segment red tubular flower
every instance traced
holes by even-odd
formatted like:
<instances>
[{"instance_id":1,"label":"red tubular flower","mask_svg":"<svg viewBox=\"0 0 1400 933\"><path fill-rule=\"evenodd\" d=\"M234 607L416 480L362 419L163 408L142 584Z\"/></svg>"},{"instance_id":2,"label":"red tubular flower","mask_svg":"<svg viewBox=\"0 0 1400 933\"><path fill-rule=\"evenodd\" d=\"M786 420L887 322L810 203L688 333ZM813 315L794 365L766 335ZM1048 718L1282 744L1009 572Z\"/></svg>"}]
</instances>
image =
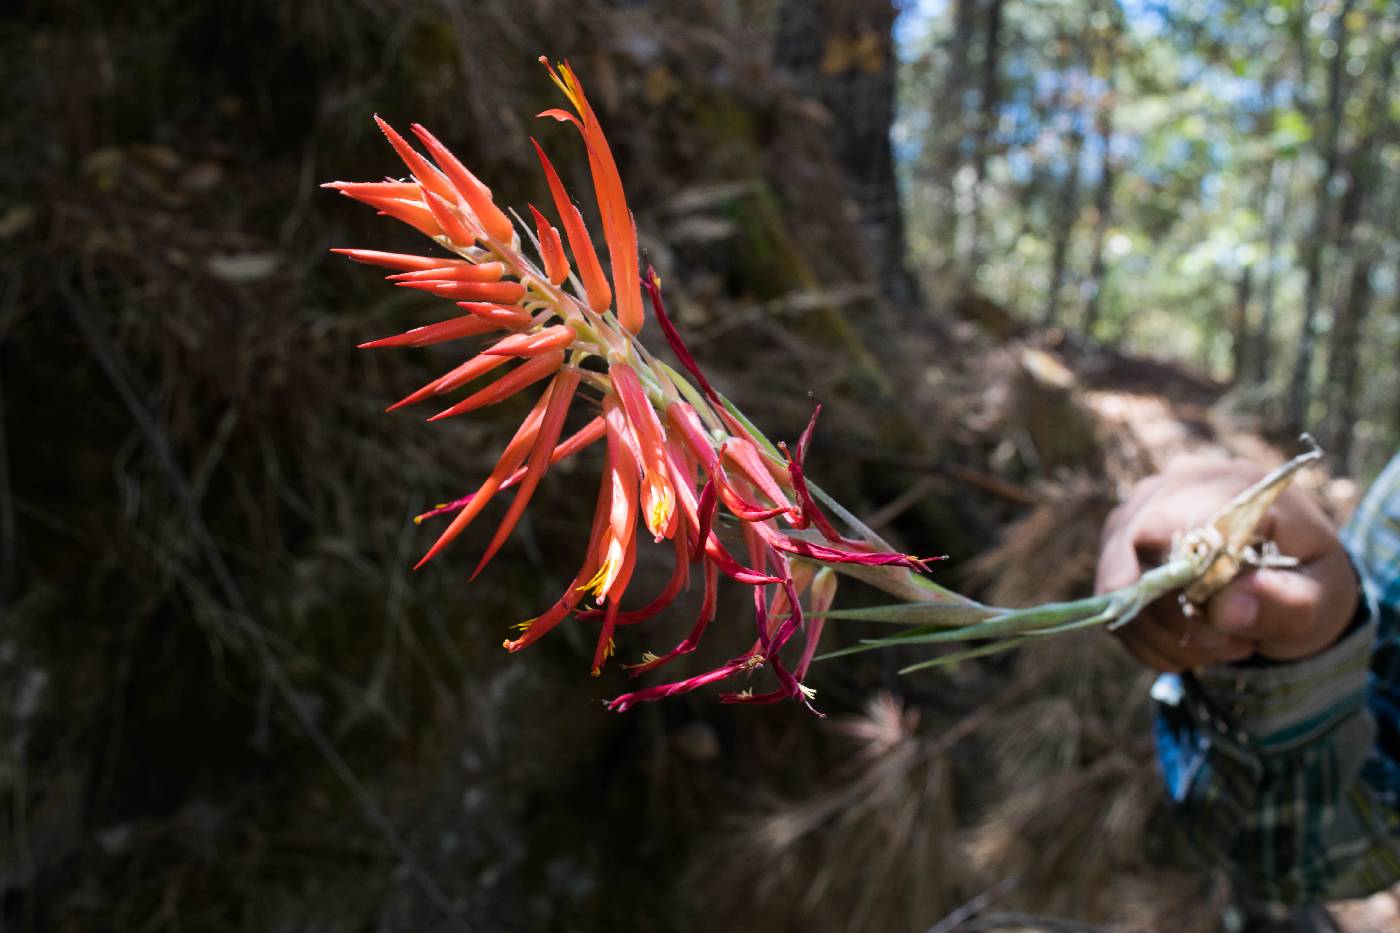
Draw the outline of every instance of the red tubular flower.
<instances>
[{"instance_id":1,"label":"red tubular flower","mask_svg":"<svg viewBox=\"0 0 1400 933\"><path fill-rule=\"evenodd\" d=\"M686 638L662 656L645 655L642 662L630 667L629 676L635 677L652 671L680 656L694 651L703 635L708 625L714 618L717 599L718 572L714 562L705 562L705 587L702 603L695 623Z\"/></svg>"},{"instance_id":2,"label":"red tubular flower","mask_svg":"<svg viewBox=\"0 0 1400 933\"><path fill-rule=\"evenodd\" d=\"M374 118L376 123L417 180L429 191L451 202L455 202L457 193L451 181L438 169L420 155L390 126L376 114Z\"/></svg>"},{"instance_id":3,"label":"red tubular flower","mask_svg":"<svg viewBox=\"0 0 1400 933\"><path fill-rule=\"evenodd\" d=\"M815 653L824 625L826 612L831 608L836 594L838 578L829 568L823 568L815 574L811 584L810 610L807 620L807 633L802 655L793 676L800 681L805 677Z\"/></svg>"},{"instance_id":4,"label":"red tubular flower","mask_svg":"<svg viewBox=\"0 0 1400 933\"><path fill-rule=\"evenodd\" d=\"M696 380L707 397L718 404L719 396L703 373L667 314L660 289L660 277L650 265L642 282L647 293L667 343L682 365Z\"/></svg>"},{"instance_id":5,"label":"red tubular flower","mask_svg":"<svg viewBox=\"0 0 1400 933\"><path fill-rule=\"evenodd\" d=\"M430 237L439 237L444 233L433 214L422 202L399 198L360 196L355 199L377 208L382 215L389 216L406 223Z\"/></svg>"},{"instance_id":6,"label":"red tubular flower","mask_svg":"<svg viewBox=\"0 0 1400 933\"><path fill-rule=\"evenodd\" d=\"M710 684L722 681L741 672L756 670L763 665L763 658L758 655L744 655L706 673L683 680L628 693L617 697L607 703L608 709L620 712L625 711L638 703L682 694Z\"/></svg>"},{"instance_id":7,"label":"red tubular flower","mask_svg":"<svg viewBox=\"0 0 1400 933\"><path fill-rule=\"evenodd\" d=\"M625 363L615 363L608 369L613 387L619 397L639 448L643 470L643 515L648 529L658 542L670 533L675 512L675 492L667 471L664 444L664 434L656 414L634 370Z\"/></svg>"},{"instance_id":8,"label":"red tubular flower","mask_svg":"<svg viewBox=\"0 0 1400 933\"><path fill-rule=\"evenodd\" d=\"M641 623L657 615L671 604L689 580L689 561L686 536L678 533L673 538L675 555L672 575L662 592L640 609L621 611L616 615L615 624L623 626ZM605 613L599 610L589 610L577 614L578 621L592 621L603 617Z\"/></svg>"},{"instance_id":9,"label":"red tubular flower","mask_svg":"<svg viewBox=\"0 0 1400 933\"><path fill-rule=\"evenodd\" d=\"M515 627L523 633L517 639L504 641L503 646L509 651L514 652L522 649L545 635L567 617L581 599L587 587L585 582L593 575L597 567L600 545L607 531L610 501L610 490L607 485L601 485L597 496L592 524L582 566L572 582L561 597L549 610L537 617L520 623Z\"/></svg>"},{"instance_id":10,"label":"red tubular flower","mask_svg":"<svg viewBox=\"0 0 1400 933\"><path fill-rule=\"evenodd\" d=\"M798 513L766 467L762 456L751 442L746 437L735 437L726 441L723 450L723 456L735 464L747 479L752 483L772 502L778 507L773 514L786 514L790 517L795 517Z\"/></svg>"},{"instance_id":11,"label":"red tubular flower","mask_svg":"<svg viewBox=\"0 0 1400 933\"><path fill-rule=\"evenodd\" d=\"M638 475L636 459L627 445L625 435L627 431L625 417L615 397L610 395L604 398L604 415L608 452L608 471L607 480L610 484L609 526L603 544L603 554L595 576L584 586L601 602L606 602L620 577L625 559L633 539L637 509Z\"/></svg>"},{"instance_id":12,"label":"red tubular flower","mask_svg":"<svg viewBox=\"0 0 1400 933\"><path fill-rule=\"evenodd\" d=\"M468 220L454 207L455 197L451 203L435 192L426 192L425 202L447 237L455 243L470 244L478 239L477 232L468 225Z\"/></svg>"}]
</instances>

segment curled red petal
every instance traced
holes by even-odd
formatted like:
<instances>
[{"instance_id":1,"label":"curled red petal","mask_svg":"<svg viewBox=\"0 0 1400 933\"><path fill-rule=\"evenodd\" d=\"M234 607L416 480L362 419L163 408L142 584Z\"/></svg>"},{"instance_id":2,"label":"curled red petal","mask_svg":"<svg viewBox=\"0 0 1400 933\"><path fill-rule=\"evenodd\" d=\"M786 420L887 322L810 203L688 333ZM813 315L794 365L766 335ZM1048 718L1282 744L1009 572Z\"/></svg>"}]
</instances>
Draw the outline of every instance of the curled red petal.
<instances>
[{"instance_id":1,"label":"curled red petal","mask_svg":"<svg viewBox=\"0 0 1400 933\"><path fill-rule=\"evenodd\" d=\"M805 479L805 475L799 453L799 458L789 460L788 467L789 474L799 506L800 520L794 524L800 529L814 524L827 540L848 549L859 551L867 551L872 549L872 545L867 542L842 536L830 521L812 495Z\"/></svg>"},{"instance_id":2,"label":"curled red petal","mask_svg":"<svg viewBox=\"0 0 1400 933\"><path fill-rule=\"evenodd\" d=\"M714 564L707 562L705 566L705 588L701 606L694 624L689 634L679 643L665 654L629 667L629 676L637 676L656 669L677 657L694 651L705 632L708 625L714 618L717 599L717 589L718 573Z\"/></svg>"},{"instance_id":3,"label":"curled red petal","mask_svg":"<svg viewBox=\"0 0 1400 933\"><path fill-rule=\"evenodd\" d=\"M769 545L777 550L826 563L849 563L870 566L900 566L919 571L927 571L927 562L947 559L946 556L923 558L891 552L858 552L828 546L793 538L765 525L750 525Z\"/></svg>"},{"instance_id":4,"label":"curled red petal","mask_svg":"<svg viewBox=\"0 0 1400 933\"><path fill-rule=\"evenodd\" d=\"M633 625L647 620L657 615L672 603L684 587L689 577L689 565L688 544L684 535L676 535L673 542L675 562L671 576L662 592L641 608L618 612L615 621L617 625ZM590 610L576 614L579 621L593 621L603 617L605 613L600 610Z\"/></svg>"},{"instance_id":5,"label":"curled red petal","mask_svg":"<svg viewBox=\"0 0 1400 933\"><path fill-rule=\"evenodd\" d=\"M708 672L687 679L627 693L619 696L606 703L608 709L619 712L625 711L638 703L656 700L689 692L704 686L721 681L745 671L751 671L762 665L763 658L753 655L746 655L734 659Z\"/></svg>"}]
</instances>

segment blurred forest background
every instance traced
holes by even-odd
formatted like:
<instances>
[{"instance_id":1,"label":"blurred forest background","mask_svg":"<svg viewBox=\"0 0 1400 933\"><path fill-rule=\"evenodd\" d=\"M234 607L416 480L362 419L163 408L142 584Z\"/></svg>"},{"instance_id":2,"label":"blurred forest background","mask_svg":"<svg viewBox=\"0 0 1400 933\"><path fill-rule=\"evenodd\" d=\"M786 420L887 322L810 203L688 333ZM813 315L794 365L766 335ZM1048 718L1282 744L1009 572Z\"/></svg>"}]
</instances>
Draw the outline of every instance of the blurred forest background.
<instances>
[{"instance_id":1,"label":"blurred forest background","mask_svg":"<svg viewBox=\"0 0 1400 933\"><path fill-rule=\"evenodd\" d=\"M402 171L369 117L428 124L513 207L546 197L527 139L538 134L578 192L587 168L567 130L531 116L558 101L536 57L570 58L608 128L648 255L663 274L679 325L714 380L774 437L796 437L815 398L827 407L808 471L903 549L951 554L938 579L1003 605L1082 595L1091 586L1100 522L1130 483L1188 449L1277 461L1306 426L1328 446L1331 475L1310 481L1339 518L1400 440L1400 250L1396 70L1400 9L1379 0L910 0L250 0L246 2L21 0L0 17L0 736L0 930L894 930L1036 928L1030 914L1125 930L1218 930L1222 916L1264 921L1182 851L1163 808L1148 735L1147 676L1100 635L1068 636L1007 657L902 679L893 654L817 666L821 722L794 708L734 709L697 694L616 717L597 702L626 688L619 670L590 679L588 639L568 628L517 657L497 648L508 627L554 599L576 560L589 518L566 473L546 479L531 515L488 573L467 587L461 559L485 540L465 536L444 564L408 573L433 532L410 517L471 487L489 468L517 411L430 426L384 406L451 364L451 351L363 352L353 345L426 319L433 306L326 252L331 247L415 248L416 236L316 187ZM689 620L683 607L658 628L620 640L623 661L676 639ZM1395 929L1394 903L1336 905L1344 929ZM721 612L707 648L723 658L741 635ZM879 598L848 584L844 602Z\"/></svg>"}]
</instances>

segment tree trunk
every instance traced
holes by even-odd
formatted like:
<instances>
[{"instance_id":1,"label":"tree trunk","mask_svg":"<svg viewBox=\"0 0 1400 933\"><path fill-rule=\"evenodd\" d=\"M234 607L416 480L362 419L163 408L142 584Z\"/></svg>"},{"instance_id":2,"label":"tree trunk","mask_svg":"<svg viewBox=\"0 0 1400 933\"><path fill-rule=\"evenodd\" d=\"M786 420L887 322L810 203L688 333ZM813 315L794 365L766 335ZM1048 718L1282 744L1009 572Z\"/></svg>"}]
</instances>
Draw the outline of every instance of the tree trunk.
<instances>
[{"instance_id":1,"label":"tree trunk","mask_svg":"<svg viewBox=\"0 0 1400 933\"><path fill-rule=\"evenodd\" d=\"M1085 287L1086 296L1081 325L1084 335L1092 337L1101 309L1107 271L1106 242L1112 218L1112 201L1116 178L1111 149L1116 92L1115 71L1121 27L1121 12L1116 1L1108 4L1112 25L1096 51L1095 73L1102 77L1106 86L1096 108L1095 127L1100 149L1099 177L1094 199L1095 216L1091 268Z\"/></svg>"},{"instance_id":2,"label":"tree trunk","mask_svg":"<svg viewBox=\"0 0 1400 933\"><path fill-rule=\"evenodd\" d=\"M1284 221L1287 213L1294 161L1284 163L1276 160L1271 164L1268 189L1265 201L1264 216L1267 232L1267 248L1262 280L1260 317L1254 340L1252 356L1252 381L1257 384L1268 382L1273 366L1273 328L1275 316L1278 258Z\"/></svg>"},{"instance_id":3,"label":"tree trunk","mask_svg":"<svg viewBox=\"0 0 1400 933\"><path fill-rule=\"evenodd\" d=\"M1321 290L1323 249L1330 229L1331 209L1330 184L1338 165L1338 145L1345 93L1343 78L1343 60L1346 56L1340 51L1332 57L1328 73L1328 108L1325 137L1320 145L1325 167L1317 188L1312 228L1303 246L1305 279L1302 319L1298 343L1298 351L1288 393L1286 416L1290 430L1302 430L1306 422L1311 395L1311 376L1317 336L1317 320ZM1339 51L1346 48L1348 17L1355 0L1345 0L1333 18L1329 32Z\"/></svg>"},{"instance_id":4,"label":"tree trunk","mask_svg":"<svg viewBox=\"0 0 1400 933\"><path fill-rule=\"evenodd\" d=\"M1354 264L1350 285L1344 304L1338 309L1331 347L1328 370L1332 385L1330 396L1329 426L1327 445L1342 473L1352 473L1351 461L1360 390L1359 379L1359 337L1372 303L1373 293L1370 278L1371 262L1363 257Z\"/></svg>"},{"instance_id":5,"label":"tree trunk","mask_svg":"<svg viewBox=\"0 0 1400 933\"><path fill-rule=\"evenodd\" d=\"M999 61L1000 36L1002 23L1002 0L989 0L983 46L982 75L973 162L973 199L969 235L970 251L968 269L974 275L982 260L982 216L987 187L987 164L989 159L993 133L999 116L1000 98Z\"/></svg>"},{"instance_id":6,"label":"tree trunk","mask_svg":"<svg viewBox=\"0 0 1400 933\"><path fill-rule=\"evenodd\" d=\"M1375 234L1365 225L1367 204L1375 200L1377 175L1377 152L1391 123L1388 116L1390 84L1399 44L1383 51L1366 99L1364 118L1365 132L1351 144L1343 169L1348 183L1338 214L1342 243L1340 254L1354 256L1350 285L1344 298L1340 298L1334 311L1327 369L1328 428L1326 440L1344 472L1349 472L1354 430L1357 415L1360 336L1372 302L1371 269L1378 246Z\"/></svg>"},{"instance_id":7,"label":"tree trunk","mask_svg":"<svg viewBox=\"0 0 1400 933\"><path fill-rule=\"evenodd\" d=\"M778 35L774 53L777 64L795 78L801 87L811 87L833 118L828 137L860 213L862 235L886 295L897 307L917 307L922 303L920 291L905 262L905 232L890 137L895 114L896 65L892 32L897 12L892 0L784 0L779 10Z\"/></svg>"},{"instance_id":8,"label":"tree trunk","mask_svg":"<svg viewBox=\"0 0 1400 933\"><path fill-rule=\"evenodd\" d=\"M1232 365L1231 380L1236 382L1243 381L1250 370L1250 351L1251 347L1249 321L1249 304L1251 300L1253 279L1251 266L1245 265L1241 270L1236 289L1236 298L1232 322Z\"/></svg>"},{"instance_id":9,"label":"tree trunk","mask_svg":"<svg viewBox=\"0 0 1400 933\"><path fill-rule=\"evenodd\" d=\"M1062 198L1053 235L1054 239L1051 262L1051 278L1043 320L1045 326L1054 326L1058 324L1060 301L1067 270L1069 249L1075 224L1079 210L1079 193L1081 182L1080 164L1084 143L1084 133L1077 128L1070 133L1069 150L1066 160L1066 176L1062 189Z\"/></svg>"}]
</instances>

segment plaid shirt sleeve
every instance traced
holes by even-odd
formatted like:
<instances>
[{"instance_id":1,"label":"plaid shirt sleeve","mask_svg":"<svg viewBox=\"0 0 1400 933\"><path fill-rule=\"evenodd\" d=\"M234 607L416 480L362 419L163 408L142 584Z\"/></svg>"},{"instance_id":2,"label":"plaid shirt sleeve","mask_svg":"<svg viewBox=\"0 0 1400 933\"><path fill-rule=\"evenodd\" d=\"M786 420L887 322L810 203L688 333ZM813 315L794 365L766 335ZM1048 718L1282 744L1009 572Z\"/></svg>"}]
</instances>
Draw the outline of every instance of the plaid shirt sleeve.
<instances>
[{"instance_id":1,"label":"plaid shirt sleeve","mask_svg":"<svg viewBox=\"0 0 1400 933\"><path fill-rule=\"evenodd\" d=\"M1366 895L1400 880L1400 459L1398 455L1374 484L1341 537L1361 577L1364 595L1357 620L1336 645L1319 655L1300 662L1267 666L1221 666L1182 676L1162 675L1152 689L1159 706L1155 727L1158 756L1169 796L1194 845L1209 861L1226 868L1245 894L1268 902L1292 905Z\"/></svg>"}]
</instances>

